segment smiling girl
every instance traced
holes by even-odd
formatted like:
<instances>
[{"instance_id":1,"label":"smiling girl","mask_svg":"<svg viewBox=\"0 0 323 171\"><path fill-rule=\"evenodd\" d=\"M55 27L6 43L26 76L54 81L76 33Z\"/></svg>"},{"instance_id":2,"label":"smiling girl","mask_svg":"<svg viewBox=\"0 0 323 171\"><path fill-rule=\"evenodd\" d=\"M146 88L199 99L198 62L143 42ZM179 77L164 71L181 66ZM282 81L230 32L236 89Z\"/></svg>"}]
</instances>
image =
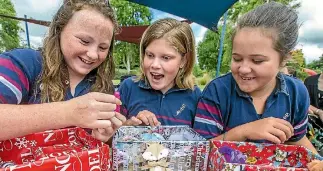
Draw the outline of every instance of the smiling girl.
<instances>
[{"instance_id":1,"label":"smiling girl","mask_svg":"<svg viewBox=\"0 0 323 171\"><path fill-rule=\"evenodd\" d=\"M128 118L127 125L139 125L141 124L155 126L160 125L188 125L192 127L192 122L194 118L196 106L200 93L200 89L194 84L192 72L196 57L193 33L188 23L178 21L174 19L167 18L159 20L154 23L147 29L143 35L140 46L141 68L141 74L139 78L129 78L122 83L119 89L121 95L122 107L121 112Z\"/></svg>"},{"instance_id":2,"label":"smiling girl","mask_svg":"<svg viewBox=\"0 0 323 171\"><path fill-rule=\"evenodd\" d=\"M233 36L231 69L232 73L227 74L212 81L204 90L201 98L198 104L194 126L195 130L208 139L235 141L245 141L264 142L292 144L305 146L314 152L316 151L305 135L307 126L307 113L309 106L309 96L305 87L302 82L279 72L289 58L289 52L294 48L297 43L298 32L297 13L292 9L279 3L271 2L260 6L249 12L239 19Z\"/></svg>"},{"instance_id":3,"label":"smiling girl","mask_svg":"<svg viewBox=\"0 0 323 171\"><path fill-rule=\"evenodd\" d=\"M112 80L114 73L114 67L112 55L114 35L118 28L115 16L112 9L105 0L65 0L63 4L54 17L44 42L43 47L41 52L30 49L17 49L0 54L0 123L1 127L0 140L8 139L28 134L52 129L56 129L74 126L85 128L90 128L94 137L105 142L109 140L118 127L122 125L125 120L124 116L114 111L120 102L112 95L114 90ZM98 128L102 128L100 132Z\"/></svg>"}]
</instances>

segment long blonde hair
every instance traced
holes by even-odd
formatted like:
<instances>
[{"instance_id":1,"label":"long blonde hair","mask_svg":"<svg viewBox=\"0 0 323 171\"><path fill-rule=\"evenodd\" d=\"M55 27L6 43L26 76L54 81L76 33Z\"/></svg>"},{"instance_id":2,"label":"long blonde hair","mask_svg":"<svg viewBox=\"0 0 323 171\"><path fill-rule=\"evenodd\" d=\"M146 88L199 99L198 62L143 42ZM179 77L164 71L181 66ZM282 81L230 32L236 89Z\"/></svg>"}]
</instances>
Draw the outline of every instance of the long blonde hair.
<instances>
[{"instance_id":1,"label":"long blonde hair","mask_svg":"<svg viewBox=\"0 0 323 171\"><path fill-rule=\"evenodd\" d=\"M161 19L155 22L150 26L147 29L144 33L141 40L140 47L140 60L141 66L140 64L141 72L139 78L145 80L147 84L147 79L144 72L143 63L144 58L145 54L145 50L149 44L153 41L157 39L163 38L168 41L168 43L182 55L182 57L186 56L186 62L184 67L180 68L175 78L175 85L179 88L188 88L193 90L194 86L193 68L196 58L195 47L195 41L193 33L191 28L188 23L179 21L175 19L169 18L164 18L166 19Z\"/></svg>"},{"instance_id":2,"label":"long blonde hair","mask_svg":"<svg viewBox=\"0 0 323 171\"><path fill-rule=\"evenodd\" d=\"M115 68L112 55L114 40L114 35L119 29L113 9L108 4L106 0L65 0L63 5L60 8L54 17L49 28L48 35L45 37L42 52L43 59L42 64L42 71L37 84L40 88L40 99L42 103L47 102L63 101L67 90L68 86L65 82L69 79L67 68L60 46L60 36L63 29L72 17L75 12L85 9L93 9L103 14L107 18L111 20L115 27L108 56L104 62L92 72L96 72L95 77L95 83L91 87L90 91L109 93L113 93L114 89L112 81L115 73Z\"/></svg>"}]
</instances>

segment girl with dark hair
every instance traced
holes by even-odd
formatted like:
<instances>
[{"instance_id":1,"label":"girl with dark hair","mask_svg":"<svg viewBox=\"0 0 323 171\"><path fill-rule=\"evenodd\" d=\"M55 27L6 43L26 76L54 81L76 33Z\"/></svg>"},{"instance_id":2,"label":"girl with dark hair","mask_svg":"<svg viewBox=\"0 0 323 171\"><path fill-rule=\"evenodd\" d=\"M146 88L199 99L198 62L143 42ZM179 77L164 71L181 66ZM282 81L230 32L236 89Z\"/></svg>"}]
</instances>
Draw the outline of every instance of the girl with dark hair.
<instances>
[{"instance_id":1,"label":"girl with dark hair","mask_svg":"<svg viewBox=\"0 0 323 171\"><path fill-rule=\"evenodd\" d=\"M297 79L280 73L280 69L285 66L286 62L290 57L289 53L294 48L297 43L298 31L299 26L297 22L298 18L297 13L292 9L279 3L271 2L260 6L249 12L240 18L238 22L234 33L232 37L233 42L232 51L231 73L215 79L204 89L202 96L198 104L194 126L197 132L209 139L232 141L244 141L280 143L299 145L304 146L317 153L314 147L305 135L308 121L307 114L309 106L309 96L303 83Z\"/></svg>"}]
</instances>

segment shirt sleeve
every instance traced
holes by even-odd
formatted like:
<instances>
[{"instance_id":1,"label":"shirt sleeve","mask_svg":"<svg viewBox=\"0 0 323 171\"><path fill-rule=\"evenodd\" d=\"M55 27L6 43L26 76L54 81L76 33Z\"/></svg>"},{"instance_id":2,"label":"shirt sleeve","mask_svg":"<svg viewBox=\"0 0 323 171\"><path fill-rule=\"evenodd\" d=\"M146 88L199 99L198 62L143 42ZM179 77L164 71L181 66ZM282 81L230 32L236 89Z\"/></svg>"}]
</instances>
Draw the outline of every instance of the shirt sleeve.
<instances>
[{"instance_id":1,"label":"shirt sleeve","mask_svg":"<svg viewBox=\"0 0 323 171\"><path fill-rule=\"evenodd\" d=\"M295 117L293 125L294 129L294 136L293 136L287 141L296 142L298 141L306 135L308 122L308 111L310 103L309 95L303 83L297 92L297 94L296 99L297 97L296 103L297 101L296 113L294 113L294 117Z\"/></svg>"},{"instance_id":2,"label":"shirt sleeve","mask_svg":"<svg viewBox=\"0 0 323 171\"><path fill-rule=\"evenodd\" d=\"M197 105L196 113L193 126L194 130L200 134L207 139L210 139L218 136L222 134L223 130L223 125L222 115L219 108L218 101L216 100L218 95L217 95L213 84L212 83L207 86L203 92L201 97Z\"/></svg>"},{"instance_id":3,"label":"shirt sleeve","mask_svg":"<svg viewBox=\"0 0 323 171\"><path fill-rule=\"evenodd\" d=\"M24 101L25 98L28 97L31 88L32 82L34 82L41 69L40 68L41 62L34 58L40 58L35 51L31 50L24 51L23 49L18 49L0 54L0 103L7 104L19 104Z\"/></svg>"}]
</instances>

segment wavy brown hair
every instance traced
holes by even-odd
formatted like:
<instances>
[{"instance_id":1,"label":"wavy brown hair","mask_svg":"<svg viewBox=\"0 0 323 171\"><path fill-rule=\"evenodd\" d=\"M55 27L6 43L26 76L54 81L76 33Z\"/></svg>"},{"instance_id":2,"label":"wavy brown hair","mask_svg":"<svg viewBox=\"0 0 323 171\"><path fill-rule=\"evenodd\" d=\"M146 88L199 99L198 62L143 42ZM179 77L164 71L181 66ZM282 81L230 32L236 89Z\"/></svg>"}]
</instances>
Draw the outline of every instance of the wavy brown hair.
<instances>
[{"instance_id":1,"label":"wavy brown hair","mask_svg":"<svg viewBox=\"0 0 323 171\"><path fill-rule=\"evenodd\" d=\"M191 28L188 23L179 21L175 19L168 18L158 20L151 25L147 29L144 33L141 40L140 47L141 73L139 79L144 79L147 84L147 79L144 72L143 63L144 58L146 49L151 42L157 39L163 38L175 49L182 55L182 57L186 56L186 62L183 68L180 68L175 78L175 85L179 88L183 88L194 89L194 78L192 73L196 58L195 45L195 41L192 29Z\"/></svg>"},{"instance_id":2,"label":"wavy brown hair","mask_svg":"<svg viewBox=\"0 0 323 171\"><path fill-rule=\"evenodd\" d=\"M62 31L72 17L75 12L85 9L92 9L97 11L102 14L107 18L111 20L115 27L109 50L108 56L104 62L93 71L91 73L95 72L95 83L91 87L90 91L102 92L112 94L114 90L112 80L115 73L115 68L112 55L114 40L114 35L119 29L114 12L108 3L108 1L102 0L65 0L63 5L59 8L50 25L48 35L45 37L42 52L43 60L42 71L37 85L40 85L40 97L42 103L49 102L63 101L68 87L70 87L65 83L69 78L67 68L60 46L60 36Z\"/></svg>"}]
</instances>

